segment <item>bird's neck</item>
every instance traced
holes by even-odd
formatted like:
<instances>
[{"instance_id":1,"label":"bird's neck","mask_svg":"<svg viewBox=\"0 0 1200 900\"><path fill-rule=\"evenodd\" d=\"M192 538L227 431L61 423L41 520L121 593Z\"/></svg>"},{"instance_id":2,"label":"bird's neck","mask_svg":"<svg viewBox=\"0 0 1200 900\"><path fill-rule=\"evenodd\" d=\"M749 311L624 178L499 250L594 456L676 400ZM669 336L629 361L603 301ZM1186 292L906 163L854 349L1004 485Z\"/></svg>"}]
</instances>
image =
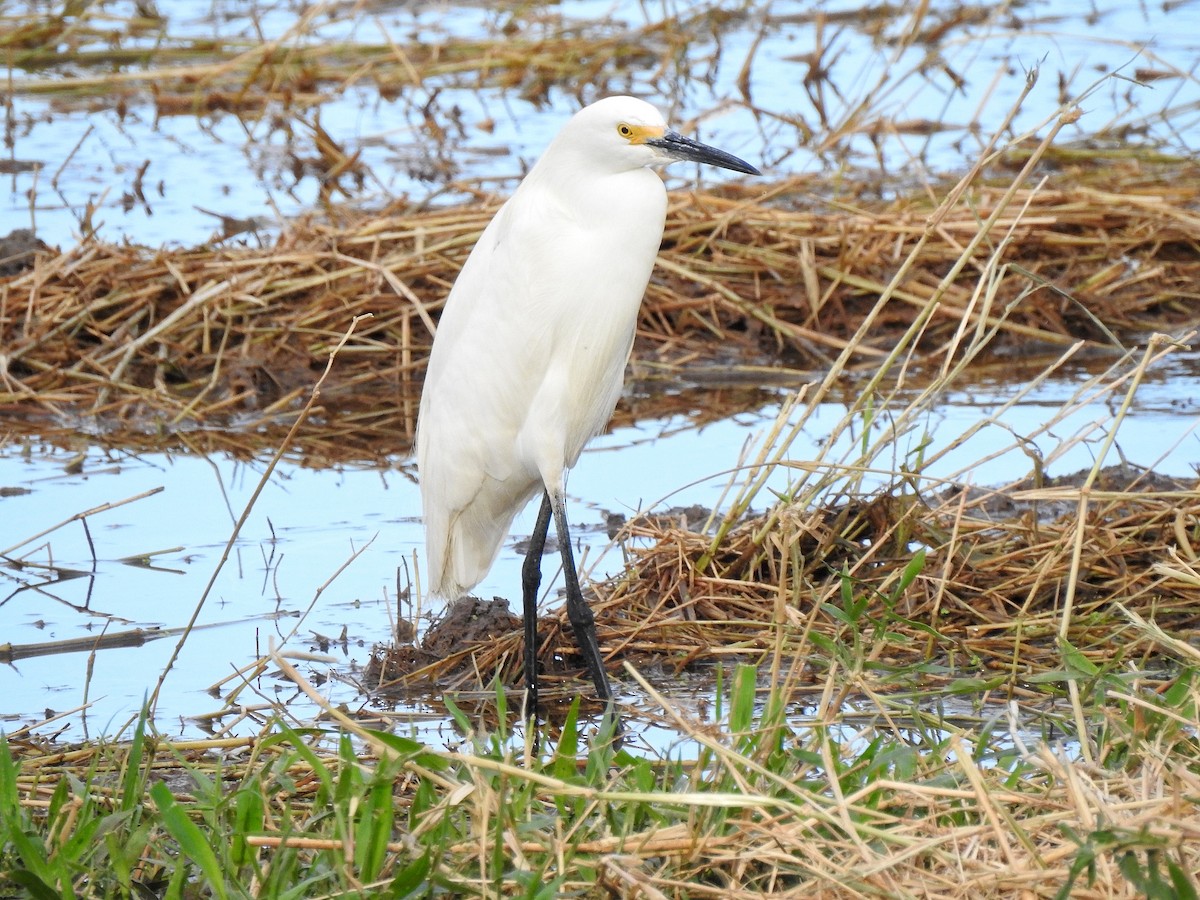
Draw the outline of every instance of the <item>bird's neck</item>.
<instances>
[{"instance_id":1,"label":"bird's neck","mask_svg":"<svg viewBox=\"0 0 1200 900\"><path fill-rule=\"evenodd\" d=\"M543 214L573 221L598 222L611 219L617 209L630 216L644 215L640 208L646 201L652 206L662 202L655 196L665 192L661 179L654 171L644 168L605 171L589 165L584 158L575 165L536 166L526 177L521 187L529 186L525 193L538 196L545 203L553 204L553 209L546 209Z\"/></svg>"}]
</instances>

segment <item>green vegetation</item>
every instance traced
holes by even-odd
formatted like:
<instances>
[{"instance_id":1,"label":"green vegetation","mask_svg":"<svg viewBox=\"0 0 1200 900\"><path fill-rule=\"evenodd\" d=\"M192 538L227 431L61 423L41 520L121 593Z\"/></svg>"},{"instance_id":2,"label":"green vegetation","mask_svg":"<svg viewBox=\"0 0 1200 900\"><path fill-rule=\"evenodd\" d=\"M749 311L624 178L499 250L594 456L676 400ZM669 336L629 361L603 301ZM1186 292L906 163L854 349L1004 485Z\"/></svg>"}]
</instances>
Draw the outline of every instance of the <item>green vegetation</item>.
<instances>
[{"instance_id":1,"label":"green vegetation","mask_svg":"<svg viewBox=\"0 0 1200 900\"><path fill-rule=\"evenodd\" d=\"M1094 702L1087 740L1102 766L1083 764L1067 745L1035 739L1029 721L932 722L926 706L838 709L819 703L802 716L750 666L737 666L718 695L715 722L706 724L664 705L681 732L679 744L663 757L631 747L614 749L605 733L583 738L574 705L550 749L532 758L520 732L475 735L459 751L436 751L412 740L359 727L343 718L344 734L274 725L252 740L174 743L150 736L143 716L129 740L69 749L0 741L0 876L33 897L542 897L614 895L743 897L813 892L870 896L921 896L934 885L942 896L1002 895L1024 889L1052 897L1085 886L1102 896L1195 897L1190 877L1200 863L1191 798L1200 773L1200 749L1195 732L1197 670L1180 669L1164 692L1146 690L1122 672L1067 673ZM824 688L833 696L839 676L831 673Z\"/></svg>"}]
</instances>

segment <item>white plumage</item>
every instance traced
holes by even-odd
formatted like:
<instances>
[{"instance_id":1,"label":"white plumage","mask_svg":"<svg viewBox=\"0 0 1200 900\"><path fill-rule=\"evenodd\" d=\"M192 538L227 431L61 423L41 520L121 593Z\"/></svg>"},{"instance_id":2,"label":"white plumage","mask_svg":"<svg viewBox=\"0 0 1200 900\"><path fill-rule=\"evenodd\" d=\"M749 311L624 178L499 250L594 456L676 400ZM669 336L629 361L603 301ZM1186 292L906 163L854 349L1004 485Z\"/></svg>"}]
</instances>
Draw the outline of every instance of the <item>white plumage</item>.
<instances>
[{"instance_id":1,"label":"white plumage","mask_svg":"<svg viewBox=\"0 0 1200 900\"><path fill-rule=\"evenodd\" d=\"M647 166L689 158L757 174L752 165L670 131L656 108L632 97L612 97L589 105L569 120L482 234L457 279L444 308L428 364L417 429L417 455L426 532L429 590L453 600L487 576L516 513L535 495L545 490L557 519L562 508L565 471L574 465L586 443L606 426L619 396L641 302L662 238L667 196L661 178ZM568 536L560 533L560 544L569 548Z\"/></svg>"}]
</instances>

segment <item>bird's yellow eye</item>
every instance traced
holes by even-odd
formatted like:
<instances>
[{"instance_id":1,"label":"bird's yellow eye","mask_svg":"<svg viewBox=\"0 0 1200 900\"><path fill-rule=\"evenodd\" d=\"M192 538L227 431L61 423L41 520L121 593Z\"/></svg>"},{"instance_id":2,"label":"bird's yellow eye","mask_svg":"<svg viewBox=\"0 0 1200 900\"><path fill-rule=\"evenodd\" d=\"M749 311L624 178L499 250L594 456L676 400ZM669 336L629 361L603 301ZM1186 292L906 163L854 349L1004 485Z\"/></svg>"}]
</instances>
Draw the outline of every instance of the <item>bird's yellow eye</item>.
<instances>
[{"instance_id":1,"label":"bird's yellow eye","mask_svg":"<svg viewBox=\"0 0 1200 900\"><path fill-rule=\"evenodd\" d=\"M618 134L624 138L631 139L634 135L634 129L629 124L621 122L617 127Z\"/></svg>"}]
</instances>

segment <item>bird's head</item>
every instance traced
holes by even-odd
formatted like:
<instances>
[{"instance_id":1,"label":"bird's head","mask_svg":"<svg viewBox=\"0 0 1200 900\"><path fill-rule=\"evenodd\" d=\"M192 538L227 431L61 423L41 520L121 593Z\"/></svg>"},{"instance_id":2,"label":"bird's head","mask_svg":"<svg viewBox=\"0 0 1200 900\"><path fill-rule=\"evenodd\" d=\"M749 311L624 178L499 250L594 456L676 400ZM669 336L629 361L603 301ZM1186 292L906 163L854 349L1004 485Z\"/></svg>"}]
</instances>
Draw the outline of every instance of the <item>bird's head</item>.
<instances>
[{"instance_id":1,"label":"bird's head","mask_svg":"<svg viewBox=\"0 0 1200 900\"><path fill-rule=\"evenodd\" d=\"M746 174L760 175L759 170L747 162L733 155L670 130L662 114L650 103L628 96L614 96L597 101L578 112L563 130L556 142L591 157L597 164L618 171L687 160L709 164Z\"/></svg>"}]
</instances>

